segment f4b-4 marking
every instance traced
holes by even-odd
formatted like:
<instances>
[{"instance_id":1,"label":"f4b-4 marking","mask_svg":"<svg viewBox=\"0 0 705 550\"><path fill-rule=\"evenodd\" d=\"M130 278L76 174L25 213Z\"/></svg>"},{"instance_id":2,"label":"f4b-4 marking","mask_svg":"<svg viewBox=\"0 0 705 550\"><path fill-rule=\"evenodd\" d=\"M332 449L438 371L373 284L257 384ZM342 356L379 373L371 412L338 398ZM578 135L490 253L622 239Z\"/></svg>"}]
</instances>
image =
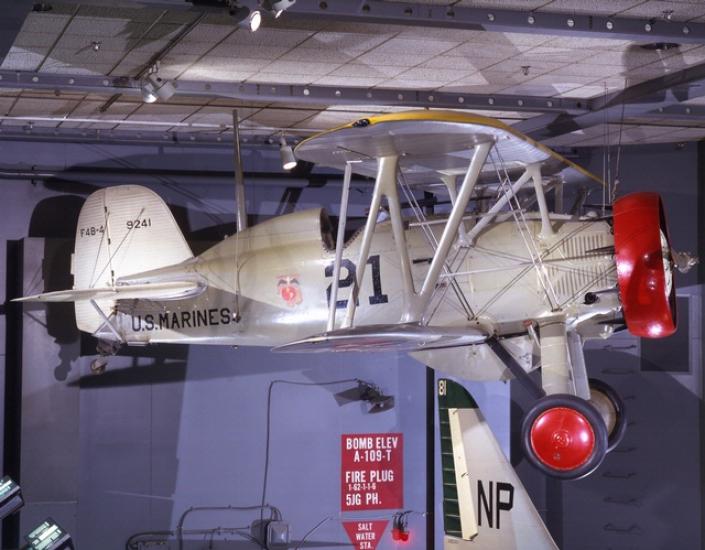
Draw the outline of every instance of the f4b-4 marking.
<instances>
[{"instance_id":1,"label":"f4b-4 marking","mask_svg":"<svg viewBox=\"0 0 705 550\"><path fill-rule=\"evenodd\" d=\"M91 226L80 228L79 234L81 238L88 237L105 234L105 227L102 225L98 226Z\"/></svg>"},{"instance_id":2,"label":"f4b-4 marking","mask_svg":"<svg viewBox=\"0 0 705 550\"><path fill-rule=\"evenodd\" d=\"M369 305L388 303L388 297L382 290L380 267L380 255L371 255L366 263L371 266L373 289L373 294L369 296ZM339 280L339 289L346 288L353 286L356 276L357 267L350 259L343 259L341 262L341 277ZM325 267L325 278L333 278L334 262L332 262ZM348 299L343 299L336 302L336 309L347 308ZM327 302L330 305L332 283L326 288ZM342 278L343 268L348 273ZM359 301L355 305L359 305Z\"/></svg>"}]
</instances>

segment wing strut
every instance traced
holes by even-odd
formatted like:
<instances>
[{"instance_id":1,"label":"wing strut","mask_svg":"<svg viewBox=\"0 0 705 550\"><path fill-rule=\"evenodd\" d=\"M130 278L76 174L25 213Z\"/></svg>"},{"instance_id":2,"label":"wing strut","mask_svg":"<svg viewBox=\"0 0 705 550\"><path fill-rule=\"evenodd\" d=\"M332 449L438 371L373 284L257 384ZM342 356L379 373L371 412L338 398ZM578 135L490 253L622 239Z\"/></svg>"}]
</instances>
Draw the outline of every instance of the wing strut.
<instances>
[{"instance_id":1,"label":"wing strut","mask_svg":"<svg viewBox=\"0 0 705 550\"><path fill-rule=\"evenodd\" d=\"M467 171L447 221L420 291L415 292L398 195L396 178L398 166L398 156L380 157L374 190L360 248L356 278L347 306L346 315L342 328L349 328L353 325L359 291L363 278L378 215L383 195L387 199L396 249L400 257L404 302L401 322L408 323L422 322L435 290L452 245L458 234L465 210L494 142L488 141L475 145L474 152Z\"/></svg>"},{"instance_id":2,"label":"wing strut","mask_svg":"<svg viewBox=\"0 0 705 550\"><path fill-rule=\"evenodd\" d=\"M329 313L327 327L328 332L332 331L335 327L335 321L337 305L337 299L339 287L340 269L344 245L347 216L347 211L349 199L349 190L352 173L352 166L351 162L347 162L345 166L344 177L339 214L339 218L336 243L336 252L333 273L333 277L329 307Z\"/></svg>"},{"instance_id":3,"label":"wing strut","mask_svg":"<svg viewBox=\"0 0 705 550\"><path fill-rule=\"evenodd\" d=\"M359 292L369 254L370 247L381 204L382 196L386 198L389 209L395 246L400 258L401 273L404 292L404 310L409 309L409 303L415 294L411 269L411 262L409 257L397 188L398 157L394 156L380 158L378 162L378 171L367 220L363 234L358 263L357 275L350 298L347 305L346 316L342 328L349 328L353 324Z\"/></svg>"},{"instance_id":4,"label":"wing strut","mask_svg":"<svg viewBox=\"0 0 705 550\"><path fill-rule=\"evenodd\" d=\"M413 302L413 308L406 311L404 316L406 321L421 321L431 300L452 244L456 237L468 203L476 184L481 170L486 161L494 142L488 141L477 144L471 161L444 229L417 299Z\"/></svg>"},{"instance_id":5,"label":"wing strut","mask_svg":"<svg viewBox=\"0 0 705 550\"><path fill-rule=\"evenodd\" d=\"M535 165L536 169L532 173L532 178L542 221L542 227L540 233L540 238L545 238L554 235L554 231L551 225L550 219L543 186L543 180L540 169L540 165Z\"/></svg>"},{"instance_id":6,"label":"wing strut","mask_svg":"<svg viewBox=\"0 0 705 550\"><path fill-rule=\"evenodd\" d=\"M112 324L110 320L98 305L95 300L90 300L91 304L98 314L104 321L103 325L107 327L116 337L118 342L125 343L124 339L117 330ZM99 327L94 334L98 333L102 327Z\"/></svg>"}]
</instances>

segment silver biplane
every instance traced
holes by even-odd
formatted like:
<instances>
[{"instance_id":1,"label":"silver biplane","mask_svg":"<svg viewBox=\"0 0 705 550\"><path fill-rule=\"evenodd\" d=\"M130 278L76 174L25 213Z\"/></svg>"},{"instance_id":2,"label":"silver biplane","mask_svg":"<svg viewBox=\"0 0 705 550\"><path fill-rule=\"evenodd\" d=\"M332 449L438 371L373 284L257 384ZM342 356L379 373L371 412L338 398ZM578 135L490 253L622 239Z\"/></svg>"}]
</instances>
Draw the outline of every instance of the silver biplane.
<instances>
[{"instance_id":1,"label":"silver biplane","mask_svg":"<svg viewBox=\"0 0 705 550\"><path fill-rule=\"evenodd\" d=\"M245 229L194 257L167 206L154 192L136 185L104 188L89 196L79 216L72 266L74 289L21 298L26 301L75 301L77 326L108 344L103 349L163 342L271 346L277 351L306 352L392 350L407 352L425 364L468 380L502 380L514 377L530 385L529 372L541 368L541 387L534 386L536 402L522 424L522 447L527 458L545 473L564 479L576 479L593 471L622 437L626 424L619 396L605 384L588 380L582 350L585 339L609 337L623 323L635 335L654 339L672 334L676 327L673 260L661 199L654 193L629 194L613 202L610 217L581 209L585 193L566 212L563 207L564 182L581 179L584 187L602 188L604 182L570 161L497 120L461 112L417 111L365 118L305 140L296 147L297 158L344 171L339 223L336 229L323 209L294 212ZM365 226L345 240L349 188L353 173L376 178ZM446 215L427 215L415 198L421 188L448 196L452 204Z\"/></svg>"}]
</instances>

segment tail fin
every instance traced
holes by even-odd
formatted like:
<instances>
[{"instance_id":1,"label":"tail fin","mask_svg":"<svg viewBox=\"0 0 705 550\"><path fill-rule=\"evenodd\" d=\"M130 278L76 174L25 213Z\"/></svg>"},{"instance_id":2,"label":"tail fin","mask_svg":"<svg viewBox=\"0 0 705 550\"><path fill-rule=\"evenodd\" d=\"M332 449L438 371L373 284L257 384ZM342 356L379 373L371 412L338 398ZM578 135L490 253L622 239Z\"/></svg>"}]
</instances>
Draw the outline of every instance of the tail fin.
<instances>
[{"instance_id":1,"label":"tail fin","mask_svg":"<svg viewBox=\"0 0 705 550\"><path fill-rule=\"evenodd\" d=\"M139 272L147 271L179 263L192 257L192 253L168 207L158 195L145 187L130 185L105 188L95 192L88 197L79 215L72 266L75 290L99 289L115 286L116 281L121 277ZM94 333L103 323L103 319L86 299L76 298L76 320L79 330ZM113 304L112 300L100 300L96 303L104 313L108 314Z\"/></svg>"},{"instance_id":2,"label":"tail fin","mask_svg":"<svg viewBox=\"0 0 705 550\"><path fill-rule=\"evenodd\" d=\"M502 451L472 396L462 386L448 379L439 379L438 389L443 481L444 545L445 550L475 550L505 548L524 550L558 550L524 487Z\"/></svg>"}]
</instances>

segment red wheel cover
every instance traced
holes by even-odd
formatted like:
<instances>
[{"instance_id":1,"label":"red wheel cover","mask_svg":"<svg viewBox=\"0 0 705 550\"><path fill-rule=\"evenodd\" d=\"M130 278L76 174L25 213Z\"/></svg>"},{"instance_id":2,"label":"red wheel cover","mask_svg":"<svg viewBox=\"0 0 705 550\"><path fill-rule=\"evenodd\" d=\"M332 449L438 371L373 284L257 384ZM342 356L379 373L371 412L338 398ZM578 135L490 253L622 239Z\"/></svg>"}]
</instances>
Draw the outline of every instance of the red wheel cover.
<instances>
[{"instance_id":1,"label":"red wheel cover","mask_svg":"<svg viewBox=\"0 0 705 550\"><path fill-rule=\"evenodd\" d=\"M595 449L595 434L591 425L587 418L577 410L567 407L555 407L546 410L538 416L531 426L530 438L531 448L538 459L549 468L560 471L568 471L576 469L585 464L591 457Z\"/></svg>"},{"instance_id":2,"label":"red wheel cover","mask_svg":"<svg viewBox=\"0 0 705 550\"><path fill-rule=\"evenodd\" d=\"M662 249L661 231L669 242L661 198L657 193L643 193L629 194L615 202L613 207L614 223L615 256L619 291L627 327L632 334L642 337L657 338L668 336L676 331L675 287L671 283L671 291L667 294L666 274Z\"/></svg>"}]
</instances>

